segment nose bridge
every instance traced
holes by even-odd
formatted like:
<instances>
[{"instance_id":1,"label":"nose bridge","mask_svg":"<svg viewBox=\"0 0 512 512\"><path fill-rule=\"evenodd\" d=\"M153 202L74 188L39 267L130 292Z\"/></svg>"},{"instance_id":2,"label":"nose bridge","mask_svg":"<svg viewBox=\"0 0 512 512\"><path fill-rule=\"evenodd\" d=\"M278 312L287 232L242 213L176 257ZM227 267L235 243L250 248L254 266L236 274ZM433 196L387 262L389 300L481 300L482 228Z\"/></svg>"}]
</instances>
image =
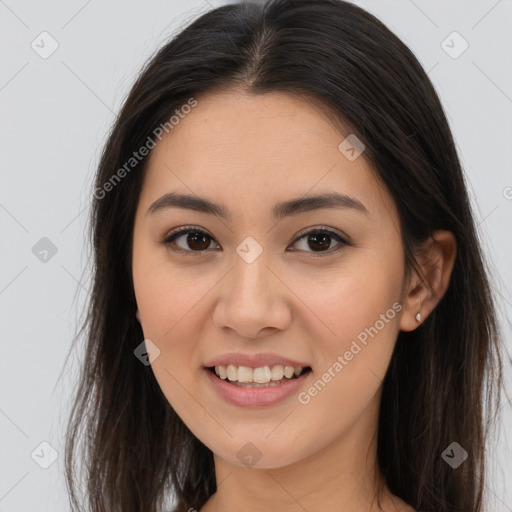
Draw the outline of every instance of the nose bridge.
<instances>
[{"instance_id":1,"label":"nose bridge","mask_svg":"<svg viewBox=\"0 0 512 512\"><path fill-rule=\"evenodd\" d=\"M277 293L274 286L271 282L274 277L268 268L271 258L270 252L252 236L247 236L236 248L236 254L233 260L233 270L232 274L233 284L230 291L234 291L240 304L244 302L253 302L259 299L264 301L268 301L270 296Z\"/></svg>"},{"instance_id":2,"label":"nose bridge","mask_svg":"<svg viewBox=\"0 0 512 512\"><path fill-rule=\"evenodd\" d=\"M259 331L267 327L284 329L290 317L282 296L283 290L282 284L270 269L272 262L270 251L265 250L253 237L247 237L236 248L236 252L232 261L232 268L227 277L228 281L222 289L222 294L216 307L215 320L217 327L229 327L234 330L240 335L248 337L255 337Z\"/></svg>"}]
</instances>

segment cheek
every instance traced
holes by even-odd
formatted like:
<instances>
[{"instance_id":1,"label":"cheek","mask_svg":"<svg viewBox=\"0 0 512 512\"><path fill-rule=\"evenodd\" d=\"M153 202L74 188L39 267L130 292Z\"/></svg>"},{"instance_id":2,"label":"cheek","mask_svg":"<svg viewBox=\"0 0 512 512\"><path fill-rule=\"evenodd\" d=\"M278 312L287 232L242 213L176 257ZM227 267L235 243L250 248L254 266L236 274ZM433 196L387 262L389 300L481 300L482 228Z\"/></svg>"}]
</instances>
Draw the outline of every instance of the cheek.
<instances>
[{"instance_id":1,"label":"cheek","mask_svg":"<svg viewBox=\"0 0 512 512\"><path fill-rule=\"evenodd\" d=\"M397 302L400 283L375 279L372 271L338 280L321 299L319 294L315 310L320 311L321 321L315 322L316 328L311 330L312 337L317 340L315 351L320 358L315 377L299 397L305 423L312 418L322 427L322 436L335 438L339 432L349 428L368 408L370 404L376 405L376 399L392 354L399 328L399 314L402 306Z\"/></svg>"},{"instance_id":2,"label":"cheek","mask_svg":"<svg viewBox=\"0 0 512 512\"><path fill-rule=\"evenodd\" d=\"M159 372L166 370L168 379L160 384L165 389L174 389L173 376L181 382L190 379L198 370L201 365L201 354L198 350L198 342L202 337L203 322L199 320L199 316L206 314L201 298L205 293L202 286L195 286L188 279L174 275L170 275L163 278L147 279L140 282L136 291L136 295L144 337L155 343L160 351L159 357L153 361L152 367L159 382L161 378Z\"/></svg>"},{"instance_id":3,"label":"cheek","mask_svg":"<svg viewBox=\"0 0 512 512\"><path fill-rule=\"evenodd\" d=\"M346 269L336 271L331 280L326 280L323 287L316 288L316 292L309 295L311 308L317 315L314 321L315 327L310 326L311 330L317 332L313 337L317 340L316 351L319 357L320 375L329 372L322 380L337 381L331 388L337 388L338 393L347 393L353 397L359 395L356 386L370 386L369 393L375 392L385 373L391 357L399 330L399 320L402 307L399 301L402 283L401 278L402 272L400 255L393 250L393 253L375 256L369 252L365 255L360 254ZM344 377L332 378L333 374L337 375Z\"/></svg>"},{"instance_id":4,"label":"cheek","mask_svg":"<svg viewBox=\"0 0 512 512\"><path fill-rule=\"evenodd\" d=\"M151 362L151 368L163 393L178 415L189 424L201 424L208 420L205 410L201 405L200 393L194 388L202 363L198 342L202 337L203 322L198 317L207 313L204 308L205 302L200 300L208 290L209 283L189 271L184 271L150 257L144 258L142 252L134 254L133 278L136 300L145 339L149 339L158 347L159 355Z\"/></svg>"},{"instance_id":5,"label":"cheek","mask_svg":"<svg viewBox=\"0 0 512 512\"><path fill-rule=\"evenodd\" d=\"M157 250L149 247L139 246L134 249L133 266L133 281L136 300L145 336L149 338L153 337L161 341L176 339L175 332L184 328L181 326L187 322L187 317L195 314L201 298L214 283L211 276L203 275L195 270L181 268L175 264L171 264L165 251Z\"/></svg>"}]
</instances>

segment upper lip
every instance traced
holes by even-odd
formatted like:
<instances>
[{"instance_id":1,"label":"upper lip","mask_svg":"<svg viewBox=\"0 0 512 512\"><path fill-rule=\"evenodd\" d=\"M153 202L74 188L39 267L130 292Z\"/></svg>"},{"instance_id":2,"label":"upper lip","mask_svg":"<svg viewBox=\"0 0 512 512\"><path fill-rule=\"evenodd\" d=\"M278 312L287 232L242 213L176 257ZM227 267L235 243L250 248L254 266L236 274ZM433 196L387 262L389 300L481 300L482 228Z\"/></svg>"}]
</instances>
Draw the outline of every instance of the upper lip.
<instances>
[{"instance_id":1,"label":"upper lip","mask_svg":"<svg viewBox=\"0 0 512 512\"><path fill-rule=\"evenodd\" d=\"M308 367L307 363L300 362L293 359L270 353L249 354L235 353L227 353L214 357L205 363L205 367L224 366L231 364L238 366L245 366L255 368L266 366L282 365L286 365L294 367Z\"/></svg>"}]
</instances>

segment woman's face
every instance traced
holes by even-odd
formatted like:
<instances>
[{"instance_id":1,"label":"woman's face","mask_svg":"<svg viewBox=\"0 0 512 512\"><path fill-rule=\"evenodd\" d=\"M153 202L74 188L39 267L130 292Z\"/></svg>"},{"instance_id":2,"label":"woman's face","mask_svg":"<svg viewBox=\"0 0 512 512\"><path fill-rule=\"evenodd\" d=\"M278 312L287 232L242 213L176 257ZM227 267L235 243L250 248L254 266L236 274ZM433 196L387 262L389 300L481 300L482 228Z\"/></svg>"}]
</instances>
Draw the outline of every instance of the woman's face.
<instances>
[{"instance_id":1,"label":"woman's face","mask_svg":"<svg viewBox=\"0 0 512 512\"><path fill-rule=\"evenodd\" d=\"M281 92L255 96L231 92L200 96L197 103L152 150L136 214L133 247L133 278L139 318L151 356L153 372L166 398L191 431L222 460L235 465L275 468L297 462L340 443L363 442L375 433L381 386L400 327L404 263L397 211L390 195L376 180L358 147L352 151L344 137L319 109L296 97ZM262 380L281 377L279 363L300 364L311 369L299 378L262 389L242 387L218 377L205 368L217 363L234 364L227 376ZM166 194L180 194L221 206L217 214L162 200ZM306 201L310 197L326 194L348 196L326 206L322 200ZM175 228L190 226L192 233L181 233L167 245L163 242ZM321 233L306 234L317 228Z\"/></svg>"}]
</instances>

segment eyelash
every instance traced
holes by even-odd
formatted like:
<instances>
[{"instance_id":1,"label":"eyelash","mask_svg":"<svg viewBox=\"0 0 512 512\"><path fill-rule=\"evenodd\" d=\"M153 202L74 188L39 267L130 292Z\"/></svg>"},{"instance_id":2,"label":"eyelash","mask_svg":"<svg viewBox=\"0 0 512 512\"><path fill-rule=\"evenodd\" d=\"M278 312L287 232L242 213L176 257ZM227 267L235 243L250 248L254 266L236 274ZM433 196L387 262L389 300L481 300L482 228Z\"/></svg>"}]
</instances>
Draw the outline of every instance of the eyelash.
<instances>
[{"instance_id":1,"label":"eyelash","mask_svg":"<svg viewBox=\"0 0 512 512\"><path fill-rule=\"evenodd\" d=\"M322 227L320 228L314 228L308 231L303 232L295 239L293 243L297 242L308 235L326 234L333 238L339 242L339 247L325 251L317 253L306 251L308 257L317 258L319 257L330 256L337 253L345 247L352 245L337 233L327 228ZM190 254L194 256L204 256L206 251L194 251L173 247L172 245L176 238L185 234L194 233L204 234L205 235L210 236L207 232L202 229L192 226L184 226L174 230L167 234L165 238L160 242L170 250L176 253L183 253ZM215 239L211 236L212 241Z\"/></svg>"}]
</instances>

